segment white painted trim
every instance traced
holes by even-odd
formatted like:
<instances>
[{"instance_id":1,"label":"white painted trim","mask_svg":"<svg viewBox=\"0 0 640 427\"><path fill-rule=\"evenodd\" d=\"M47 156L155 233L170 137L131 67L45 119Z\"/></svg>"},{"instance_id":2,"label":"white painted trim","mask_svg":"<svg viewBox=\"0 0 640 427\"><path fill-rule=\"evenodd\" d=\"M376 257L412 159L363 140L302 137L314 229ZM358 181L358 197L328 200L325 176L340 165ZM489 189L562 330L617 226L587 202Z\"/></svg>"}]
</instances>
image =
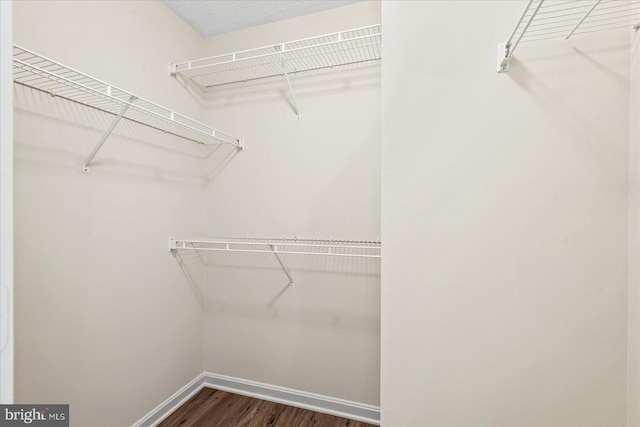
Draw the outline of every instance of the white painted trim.
<instances>
[{"instance_id":1,"label":"white painted trim","mask_svg":"<svg viewBox=\"0 0 640 427\"><path fill-rule=\"evenodd\" d=\"M186 385L151 411L141 419L132 425L132 427L154 427L160 423L189 399L203 388L205 387L204 383L204 374L200 374Z\"/></svg>"},{"instance_id":2,"label":"white painted trim","mask_svg":"<svg viewBox=\"0 0 640 427\"><path fill-rule=\"evenodd\" d=\"M0 288L2 292L0 298L0 327L2 338L0 345L0 404L13 404L14 396L14 330L13 307L14 284L13 211L13 158L14 154L13 127L13 62L12 1L0 1Z\"/></svg>"},{"instance_id":3,"label":"white painted trim","mask_svg":"<svg viewBox=\"0 0 640 427\"><path fill-rule=\"evenodd\" d=\"M200 390L205 387L283 404L377 425L380 424L380 407L307 392L216 374L204 372L138 421L131 427L155 427Z\"/></svg>"},{"instance_id":4,"label":"white painted trim","mask_svg":"<svg viewBox=\"0 0 640 427\"><path fill-rule=\"evenodd\" d=\"M640 94L640 31L632 31L631 36L630 99L629 167L628 198L628 261L627 276L628 282L627 299L627 427L640 427L640 264L637 260L640 256ZM640 12L640 5L634 4L632 10L634 14Z\"/></svg>"},{"instance_id":5,"label":"white painted trim","mask_svg":"<svg viewBox=\"0 0 640 427\"><path fill-rule=\"evenodd\" d=\"M241 395L252 397L296 407L378 425L380 424L380 407L331 397L247 380L205 372L204 377L204 386Z\"/></svg>"}]
</instances>

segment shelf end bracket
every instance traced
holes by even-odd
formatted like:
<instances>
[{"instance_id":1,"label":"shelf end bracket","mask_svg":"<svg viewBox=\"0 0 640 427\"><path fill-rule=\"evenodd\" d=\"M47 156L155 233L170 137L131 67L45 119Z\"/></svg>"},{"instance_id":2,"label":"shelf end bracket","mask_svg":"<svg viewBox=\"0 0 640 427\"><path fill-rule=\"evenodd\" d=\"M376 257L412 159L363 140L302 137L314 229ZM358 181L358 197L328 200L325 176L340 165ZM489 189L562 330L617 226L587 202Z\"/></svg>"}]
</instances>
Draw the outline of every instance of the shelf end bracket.
<instances>
[{"instance_id":1,"label":"shelf end bracket","mask_svg":"<svg viewBox=\"0 0 640 427\"><path fill-rule=\"evenodd\" d=\"M177 241L171 237L169 238L168 247L168 251L171 252L177 249Z\"/></svg>"},{"instance_id":2,"label":"shelf end bracket","mask_svg":"<svg viewBox=\"0 0 640 427\"><path fill-rule=\"evenodd\" d=\"M509 69L509 63L514 54L514 53L543 4L546 0L529 0L529 1L524 11L510 36L505 43L498 44L498 56L497 69L498 73L506 73ZM523 21L525 22L525 18L527 18L526 22L522 28Z\"/></svg>"},{"instance_id":3,"label":"shelf end bracket","mask_svg":"<svg viewBox=\"0 0 640 427\"><path fill-rule=\"evenodd\" d=\"M510 50L509 44L505 43L499 43L497 47L497 73L505 73L509 71L509 64L512 56Z\"/></svg>"},{"instance_id":4,"label":"shelf end bracket","mask_svg":"<svg viewBox=\"0 0 640 427\"><path fill-rule=\"evenodd\" d=\"M135 96L131 96L125 104L114 120L109 127L105 132L100 140L94 149L85 161L82 167L82 173L88 174L90 171L89 165L95 156L101 148L108 138L131 105L131 103L137 99Z\"/></svg>"}]
</instances>

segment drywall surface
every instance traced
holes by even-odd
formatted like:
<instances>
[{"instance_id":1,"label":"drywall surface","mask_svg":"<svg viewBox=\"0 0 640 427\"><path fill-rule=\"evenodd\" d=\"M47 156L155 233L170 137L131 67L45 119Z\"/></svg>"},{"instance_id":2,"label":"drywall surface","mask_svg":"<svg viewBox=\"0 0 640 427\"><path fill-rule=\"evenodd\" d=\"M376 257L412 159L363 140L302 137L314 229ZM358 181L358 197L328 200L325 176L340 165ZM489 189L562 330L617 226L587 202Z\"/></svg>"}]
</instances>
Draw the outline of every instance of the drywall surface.
<instances>
[{"instance_id":1,"label":"drywall surface","mask_svg":"<svg viewBox=\"0 0 640 427\"><path fill-rule=\"evenodd\" d=\"M627 402L628 426L640 426L640 106L640 37L636 31L632 36L631 59L630 121L629 184L629 258L628 319L628 345Z\"/></svg>"},{"instance_id":2,"label":"drywall surface","mask_svg":"<svg viewBox=\"0 0 640 427\"><path fill-rule=\"evenodd\" d=\"M229 124L229 131L239 133L246 138L246 150L228 158L214 154L208 162L208 173L215 178L208 186L206 200L206 230L210 235L236 237L273 237L370 240L379 238L380 150L380 64L365 64L350 70L334 70L309 76L290 76L302 120L297 121L291 106L285 78L251 82L217 90L207 101L206 117L208 121ZM379 260L295 255L281 256L295 283L295 287L289 287L287 278L273 255L225 253L208 256L205 320L206 371L374 405L379 403ZM380 23L380 3L365 2L324 12L205 39L206 55L257 47Z\"/></svg>"},{"instance_id":3,"label":"drywall surface","mask_svg":"<svg viewBox=\"0 0 640 427\"><path fill-rule=\"evenodd\" d=\"M621 31L520 46L508 74L496 74L495 46L509 34L527 3L521 2L383 1L384 30L382 156L382 265L381 390L382 424L386 426L621 426L626 424L628 147L629 131L629 32Z\"/></svg>"},{"instance_id":4,"label":"drywall surface","mask_svg":"<svg viewBox=\"0 0 640 427\"><path fill-rule=\"evenodd\" d=\"M201 157L197 157L192 144L140 125L122 121L94 160L90 175L81 174L81 166L114 117L31 89L15 85L15 129L16 157L15 197L16 267L16 403L70 403L71 426L109 427L131 425L202 372L202 264L198 258L175 258L167 251L167 239L171 234L189 235L202 233L204 183ZM202 52L202 39L160 2L34 2L14 2L15 43L197 119L202 117L202 109L167 73L167 63L174 58L199 56Z\"/></svg>"}]
</instances>

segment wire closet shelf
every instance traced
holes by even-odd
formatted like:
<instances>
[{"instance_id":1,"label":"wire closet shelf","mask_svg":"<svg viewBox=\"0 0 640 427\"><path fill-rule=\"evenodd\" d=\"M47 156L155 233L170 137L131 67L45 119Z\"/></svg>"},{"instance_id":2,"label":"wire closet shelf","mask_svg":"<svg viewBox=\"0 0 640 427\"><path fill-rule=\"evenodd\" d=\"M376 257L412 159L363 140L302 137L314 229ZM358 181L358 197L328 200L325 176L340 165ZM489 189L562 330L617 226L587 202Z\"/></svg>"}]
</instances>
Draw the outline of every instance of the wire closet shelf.
<instances>
[{"instance_id":1,"label":"wire closet shelf","mask_svg":"<svg viewBox=\"0 0 640 427\"><path fill-rule=\"evenodd\" d=\"M218 86L278 76L285 76L289 73L297 73L371 61L380 60L382 39L381 24L370 26L273 45L184 62L170 64L170 75L179 75L196 85L202 91Z\"/></svg>"},{"instance_id":2,"label":"wire closet shelf","mask_svg":"<svg viewBox=\"0 0 640 427\"><path fill-rule=\"evenodd\" d=\"M622 28L637 29L640 18L640 1L630 0L530 0L515 27L506 42L498 45L498 72L508 72L509 63L517 47L522 43L528 43L563 37L566 40L573 36Z\"/></svg>"},{"instance_id":3,"label":"wire closet shelf","mask_svg":"<svg viewBox=\"0 0 640 427\"><path fill-rule=\"evenodd\" d=\"M20 46L13 45L13 62L14 82L21 85L47 93L52 96L61 98L109 113L119 118L125 118L200 144L211 145L230 144L242 149L243 140L192 119L105 82L78 71Z\"/></svg>"},{"instance_id":4,"label":"wire closet shelf","mask_svg":"<svg viewBox=\"0 0 640 427\"><path fill-rule=\"evenodd\" d=\"M188 250L230 252L240 252L280 254L313 255L364 258L380 258L381 241L320 240L314 239L275 239L253 238L226 238L205 237L201 238L189 238L181 239L169 238L169 250Z\"/></svg>"}]
</instances>

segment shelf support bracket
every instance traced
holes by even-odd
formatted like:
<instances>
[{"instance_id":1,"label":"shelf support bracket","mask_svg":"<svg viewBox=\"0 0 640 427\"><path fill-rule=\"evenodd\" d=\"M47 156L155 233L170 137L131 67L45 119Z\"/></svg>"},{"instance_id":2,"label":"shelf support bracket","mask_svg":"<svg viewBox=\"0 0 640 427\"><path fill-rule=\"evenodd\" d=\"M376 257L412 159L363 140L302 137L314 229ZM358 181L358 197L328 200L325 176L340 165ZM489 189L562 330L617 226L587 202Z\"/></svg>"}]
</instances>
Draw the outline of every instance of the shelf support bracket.
<instances>
[{"instance_id":1,"label":"shelf support bracket","mask_svg":"<svg viewBox=\"0 0 640 427\"><path fill-rule=\"evenodd\" d=\"M602 0L597 0L592 6L589 10L575 26L565 38L565 40L568 40L573 34L595 9L599 4Z\"/></svg>"},{"instance_id":2,"label":"shelf support bracket","mask_svg":"<svg viewBox=\"0 0 640 427\"><path fill-rule=\"evenodd\" d=\"M131 103L137 99L135 96L131 96L128 101L123 107L119 113L109 127L105 132L100 140L94 149L85 161L82 167L82 173L88 174L90 170L89 165L90 163L106 141L124 115L131 105Z\"/></svg>"},{"instance_id":3,"label":"shelf support bracket","mask_svg":"<svg viewBox=\"0 0 640 427\"><path fill-rule=\"evenodd\" d=\"M284 75L286 79L288 86L291 98L294 111L299 122L301 119L296 101L292 86L287 72L284 69Z\"/></svg>"},{"instance_id":4,"label":"shelf support bracket","mask_svg":"<svg viewBox=\"0 0 640 427\"><path fill-rule=\"evenodd\" d=\"M276 259L280 265L282 269L286 275L289 281L289 285L290 287L294 287L295 286L293 280L291 276L278 255L277 248L275 245L269 245Z\"/></svg>"},{"instance_id":5,"label":"shelf support bracket","mask_svg":"<svg viewBox=\"0 0 640 427\"><path fill-rule=\"evenodd\" d=\"M283 73L287 83L292 104L295 113L298 121L302 120L301 119L295 96L286 67L284 59L281 54L281 61ZM284 46L281 47L281 52L284 51Z\"/></svg>"}]
</instances>

